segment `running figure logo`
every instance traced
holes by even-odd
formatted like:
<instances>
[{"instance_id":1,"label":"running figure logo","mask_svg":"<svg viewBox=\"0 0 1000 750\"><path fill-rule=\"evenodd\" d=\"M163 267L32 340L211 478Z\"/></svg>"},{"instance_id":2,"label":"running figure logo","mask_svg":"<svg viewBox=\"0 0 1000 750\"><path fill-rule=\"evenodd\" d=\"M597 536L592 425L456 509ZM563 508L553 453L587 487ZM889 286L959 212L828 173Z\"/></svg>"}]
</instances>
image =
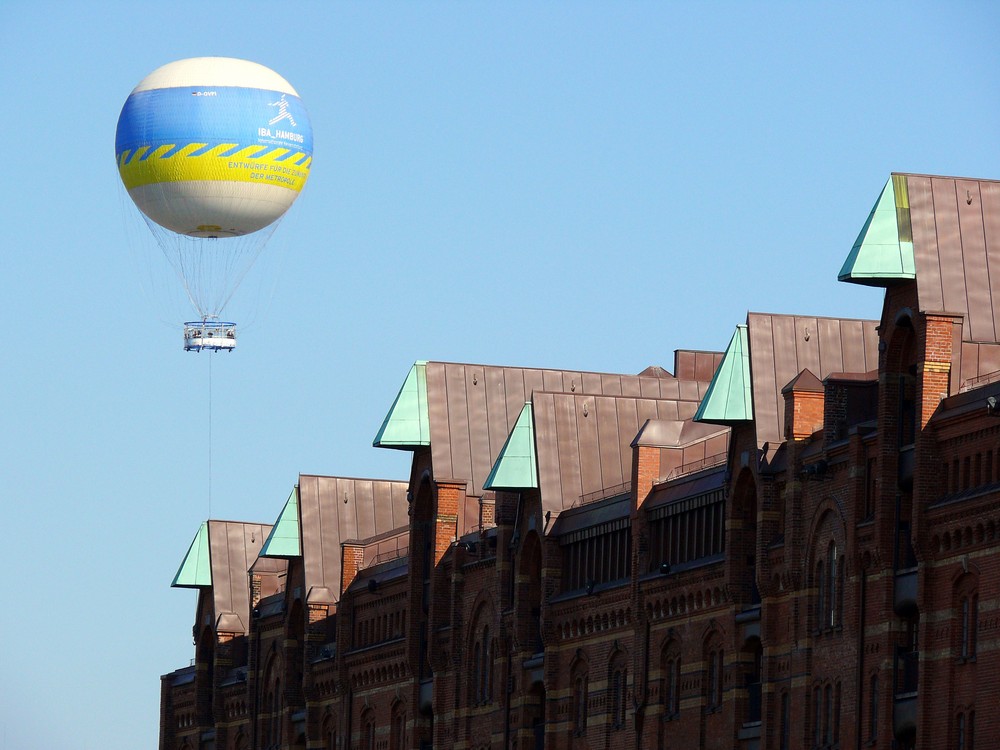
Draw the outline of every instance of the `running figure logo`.
<instances>
[{"instance_id":1,"label":"running figure logo","mask_svg":"<svg viewBox=\"0 0 1000 750\"><path fill-rule=\"evenodd\" d=\"M284 93L278 101L269 104L269 106L274 106L278 107L278 115L271 119L268 124L273 125L284 120L289 120L292 127L296 127L297 125L295 120L292 115L288 110L288 101L287 103Z\"/></svg>"}]
</instances>

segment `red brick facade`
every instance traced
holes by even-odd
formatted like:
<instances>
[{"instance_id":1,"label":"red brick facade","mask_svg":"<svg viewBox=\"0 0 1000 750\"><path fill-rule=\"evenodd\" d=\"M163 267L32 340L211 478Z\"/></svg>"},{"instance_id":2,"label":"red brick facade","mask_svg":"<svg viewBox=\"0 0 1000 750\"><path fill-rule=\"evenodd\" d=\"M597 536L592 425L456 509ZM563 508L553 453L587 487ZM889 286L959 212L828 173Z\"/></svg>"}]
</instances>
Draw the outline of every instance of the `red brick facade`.
<instances>
[{"instance_id":1,"label":"red brick facade","mask_svg":"<svg viewBox=\"0 0 1000 750\"><path fill-rule=\"evenodd\" d=\"M290 559L283 592L254 599L248 634L217 632L204 594L198 603L195 664L161 678L161 750L506 748L559 750L637 748L971 749L1000 732L1000 718L991 709L1000 685L1000 418L1000 379L962 385L957 376L963 316L919 310L915 282L888 287L878 334L878 369L865 373L818 373L803 365L793 381L775 384L784 403L784 442L761 447L755 421L732 422L725 464L661 473L666 446L633 434L620 436L632 456L631 483L551 514L543 486L482 492L478 524L470 534L459 528L460 510L472 494L472 477L435 477L430 449L415 448L409 488L408 553L381 561L366 554L368 541L342 544L342 590L337 602L306 604L301 559Z\"/></svg>"}]
</instances>

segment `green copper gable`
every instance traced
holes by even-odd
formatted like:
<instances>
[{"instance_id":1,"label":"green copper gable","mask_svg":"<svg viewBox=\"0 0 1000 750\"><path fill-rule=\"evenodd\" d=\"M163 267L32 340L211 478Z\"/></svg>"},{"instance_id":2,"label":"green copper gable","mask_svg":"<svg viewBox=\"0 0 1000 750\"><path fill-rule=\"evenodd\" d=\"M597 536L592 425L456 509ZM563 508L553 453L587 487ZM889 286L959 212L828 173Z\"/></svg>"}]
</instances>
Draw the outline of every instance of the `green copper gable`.
<instances>
[{"instance_id":1,"label":"green copper gable","mask_svg":"<svg viewBox=\"0 0 1000 750\"><path fill-rule=\"evenodd\" d=\"M298 509L298 487L294 487L271 531L258 554L262 557L293 558L301 556L299 516Z\"/></svg>"},{"instance_id":2,"label":"green copper gable","mask_svg":"<svg viewBox=\"0 0 1000 750\"><path fill-rule=\"evenodd\" d=\"M840 281L873 286L887 286L893 282L915 279L915 273L910 212L906 175L892 175L881 193L840 272L838 277Z\"/></svg>"},{"instance_id":3,"label":"green copper gable","mask_svg":"<svg viewBox=\"0 0 1000 750\"><path fill-rule=\"evenodd\" d=\"M373 441L375 447L406 449L430 445L430 435L427 400L426 369L426 362L418 361L413 366Z\"/></svg>"},{"instance_id":4,"label":"green copper gable","mask_svg":"<svg viewBox=\"0 0 1000 750\"><path fill-rule=\"evenodd\" d=\"M484 489L525 489L538 487L534 432L531 402L525 404L499 455L483 485Z\"/></svg>"},{"instance_id":5,"label":"green copper gable","mask_svg":"<svg viewBox=\"0 0 1000 750\"><path fill-rule=\"evenodd\" d=\"M204 521L190 546L188 551L173 580L171 586L176 587L195 588L210 587L212 583L212 578L209 547L209 534L208 523Z\"/></svg>"},{"instance_id":6,"label":"green copper gable","mask_svg":"<svg viewBox=\"0 0 1000 750\"><path fill-rule=\"evenodd\" d=\"M737 328L729 344L721 362L694 417L694 421L707 423L729 425L753 420L748 332L747 326L740 324Z\"/></svg>"}]
</instances>

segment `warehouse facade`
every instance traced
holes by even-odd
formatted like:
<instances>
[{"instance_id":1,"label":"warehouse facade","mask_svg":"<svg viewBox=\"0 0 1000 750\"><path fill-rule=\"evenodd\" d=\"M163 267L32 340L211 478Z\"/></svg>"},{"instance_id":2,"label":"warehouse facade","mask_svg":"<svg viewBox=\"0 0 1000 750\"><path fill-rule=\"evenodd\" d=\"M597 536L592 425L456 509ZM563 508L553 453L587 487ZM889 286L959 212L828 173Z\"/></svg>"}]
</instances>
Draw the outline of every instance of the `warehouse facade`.
<instances>
[{"instance_id":1,"label":"warehouse facade","mask_svg":"<svg viewBox=\"0 0 1000 750\"><path fill-rule=\"evenodd\" d=\"M677 350L671 372L654 366L636 376L436 362L413 364L373 443L412 454L410 477L401 481L302 476L272 525L208 521L197 534L174 583L198 589L194 664L161 677L161 750L292 748L780 748L972 748L1000 731L1000 720L990 708L1000 675L1000 546L1000 406L1000 182L894 173L889 179L841 270L840 280L884 288L883 315L876 321L749 313L723 352Z\"/></svg>"}]
</instances>

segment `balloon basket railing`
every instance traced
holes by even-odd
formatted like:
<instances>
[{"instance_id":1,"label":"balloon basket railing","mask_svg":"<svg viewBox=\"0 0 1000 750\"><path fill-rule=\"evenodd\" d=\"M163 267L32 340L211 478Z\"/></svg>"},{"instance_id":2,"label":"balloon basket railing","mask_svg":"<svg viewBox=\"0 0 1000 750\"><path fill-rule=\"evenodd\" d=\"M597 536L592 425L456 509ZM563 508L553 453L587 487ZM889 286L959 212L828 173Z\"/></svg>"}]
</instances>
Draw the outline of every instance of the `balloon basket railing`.
<instances>
[{"instance_id":1,"label":"balloon basket railing","mask_svg":"<svg viewBox=\"0 0 1000 750\"><path fill-rule=\"evenodd\" d=\"M184 323L184 350L199 352L203 350L214 351L230 351L236 347L236 324L231 322L205 320Z\"/></svg>"}]
</instances>

